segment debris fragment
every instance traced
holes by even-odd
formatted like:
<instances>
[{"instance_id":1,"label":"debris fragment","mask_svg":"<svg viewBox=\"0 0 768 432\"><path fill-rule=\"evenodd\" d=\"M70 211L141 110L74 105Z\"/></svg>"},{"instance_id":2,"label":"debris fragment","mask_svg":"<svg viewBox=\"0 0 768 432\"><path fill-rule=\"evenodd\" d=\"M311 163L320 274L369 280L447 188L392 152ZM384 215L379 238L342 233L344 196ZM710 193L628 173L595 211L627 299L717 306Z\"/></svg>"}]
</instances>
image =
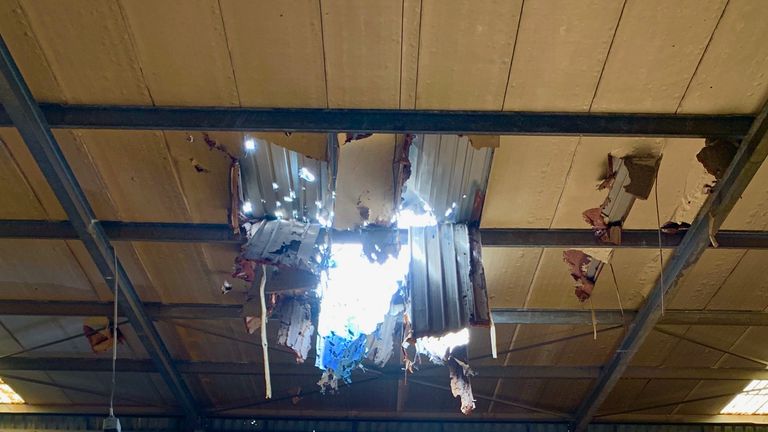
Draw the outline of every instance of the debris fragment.
<instances>
[{"instance_id":1,"label":"debris fragment","mask_svg":"<svg viewBox=\"0 0 768 432\"><path fill-rule=\"evenodd\" d=\"M595 284L604 265L608 261L608 257L603 257L604 261L588 254L581 250L570 249L563 252L563 260L568 264L571 275L575 282L575 294L579 301L583 302L590 298Z\"/></svg>"},{"instance_id":2,"label":"debris fragment","mask_svg":"<svg viewBox=\"0 0 768 432\"><path fill-rule=\"evenodd\" d=\"M290 348L296 355L296 362L300 364L306 360L314 334L314 327L312 323L311 311L311 307L306 298L287 297L289 298L283 298L278 306L281 318L280 326L278 330L278 344Z\"/></svg>"},{"instance_id":3,"label":"debris fragment","mask_svg":"<svg viewBox=\"0 0 768 432\"><path fill-rule=\"evenodd\" d=\"M261 317L257 316L245 316L244 321L245 327L248 334L254 334L261 326Z\"/></svg>"},{"instance_id":4,"label":"debris fragment","mask_svg":"<svg viewBox=\"0 0 768 432\"><path fill-rule=\"evenodd\" d=\"M210 173L210 170L206 168L202 165L195 159L193 158L189 158L189 160L196 172L201 173Z\"/></svg>"},{"instance_id":5,"label":"debris fragment","mask_svg":"<svg viewBox=\"0 0 768 432\"><path fill-rule=\"evenodd\" d=\"M346 136L344 143L348 143L353 141L358 140L364 139L372 136L374 134L370 133L347 133Z\"/></svg>"},{"instance_id":6,"label":"debris fragment","mask_svg":"<svg viewBox=\"0 0 768 432\"><path fill-rule=\"evenodd\" d=\"M468 135L469 141L473 148L477 149L488 148L496 148L500 147L500 135Z\"/></svg>"},{"instance_id":7,"label":"debris fragment","mask_svg":"<svg viewBox=\"0 0 768 432\"><path fill-rule=\"evenodd\" d=\"M646 200L653 188L661 157L656 155L642 156L626 156L619 158L608 154L608 173L597 189L609 189L608 195L600 207L589 209L583 212L584 220L592 226L595 234L603 243L621 244L621 229L636 199Z\"/></svg>"},{"instance_id":8,"label":"debris fragment","mask_svg":"<svg viewBox=\"0 0 768 432\"><path fill-rule=\"evenodd\" d=\"M366 334L360 334L357 338L351 339L333 333L328 336L318 337L316 349L318 354L316 361L316 367L324 370L322 377L318 384L321 388L322 393L329 390L332 392L338 389L339 379L348 384L352 382L351 375L354 369L361 367L361 362L365 358L366 344Z\"/></svg>"},{"instance_id":9,"label":"debris fragment","mask_svg":"<svg viewBox=\"0 0 768 432\"><path fill-rule=\"evenodd\" d=\"M243 246L242 251L236 264L240 271L236 270L235 275L242 275L250 281L253 277L253 266L249 264L244 264L243 259L257 263L317 272L319 260L319 250L316 244L320 230L320 225L283 220L263 220L255 223L248 223L244 225L248 239L247 243Z\"/></svg>"},{"instance_id":10,"label":"debris fragment","mask_svg":"<svg viewBox=\"0 0 768 432\"><path fill-rule=\"evenodd\" d=\"M469 377L474 375L474 371L472 371L468 364L459 360L452 356L447 362L450 376L450 385L453 397L459 397L461 402L461 412L465 415L469 415L475 408L475 402Z\"/></svg>"},{"instance_id":11,"label":"debris fragment","mask_svg":"<svg viewBox=\"0 0 768 432\"><path fill-rule=\"evenodd\" d=\"M368 359L372 360L377 366L381 367L385 366L392 356L394 352L394 341L399 319L402 315L404 308L402 304L392 304L390 311L386 316L384 320L373 334L369 335L368 342Z\"/></svg>"},{"instance_id":12,"label":"debris fragment","mask_svg":"<svg viewBox=\"0 0 768 432\"><path fill-rule=\"evenodd\" d=\"M105 317L91 318L86 320L83 326L83 332L88 341L91 348L94 353L100 353L108 351L113 347L114 341L114 323L109 319ZM124 343L124 337L118 326L117 331L117 340L119 344Z\"/></svg>"},{"instance_id":13,"label":"debris fragment","mask_svg":"<svg viewBox=\"0 0 768 432\"><path fill-rule=\"evenodd\" d=\"M232 285L226 280L222 283L221 290L222 294L226 294L230 293L232 289Z\"/></svg>"},{"instance_id":14,"label":"debris fragment","mask_svg":"<svg viewBox=\"0 0 768 432\"><path fill-rule=\"evenodd\" d=\"M710 139L705 140L705 145L696 156L698 161L702 164L709 174L713 176L718 180L722 178L731 162L737 153L739 144L735 141L722 138Z\"/></svg>"}]
</instances>

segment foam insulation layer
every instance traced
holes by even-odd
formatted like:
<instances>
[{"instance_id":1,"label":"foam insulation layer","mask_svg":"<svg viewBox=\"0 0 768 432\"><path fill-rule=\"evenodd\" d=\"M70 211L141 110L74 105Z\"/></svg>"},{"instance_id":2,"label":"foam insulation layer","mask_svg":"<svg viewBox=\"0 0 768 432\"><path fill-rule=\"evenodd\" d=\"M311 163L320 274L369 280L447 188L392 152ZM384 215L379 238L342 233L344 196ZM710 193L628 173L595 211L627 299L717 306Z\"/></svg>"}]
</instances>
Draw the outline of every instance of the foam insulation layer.
<instances>
[{"instance_id":1,"label":"foam insulation layer","mask_svg":"<svg viewBox=\"0 0 768 432\"><path fill-rule=\"evenodd\" d=\"M222 17L226 32L228 46L240 101L243 106L270 107L310 107L327 108L326 82L323 53L323 41L320 3L310 0L284 2L255 2L248 0L221 0L220 4Z\"/></svg>"},{"instance_id":2,"label":"foam insulation layer","mask_svg":"<svg viewBox=\"0 0 768 432\"><path fill-rule=\"evenodd\" d=\"M416 97L416 107L420 109L470 109L501 110L514 48L517 25L520 15L522 0L508 1L497 0L479 3L456 0L445 1L437 0L422 1L421 14L420 47L418 63L418 85ZM466 86L471 81L474 85Z\"/></svg>"},{"instance_id":3,"label":"foam insulation layer","mask_svg":"<svg viewBox=\"0 0 768 432\"><path fill-rule=\"evenodd\" d=\"M675 112L712 34L725 5L726 0L687 0L672 2L661 0L627 0L590 110L604 112Z\"/></svg>"},{"instance_id":4,"label":"foam insulation layer","mask_svg":"<svg viewBox=\"0 0 768 432\"><path fill-rule=\"evenodd\" d=\"M545 2L527 2L522 9L523 18L520 22L504 104L504 110L531 111L587 111L590 106L624 2L617 0L593 0L576 2L569 0L556 0Z\"/></svg>"},{"instance_id":5,"label":"foam insulation layer","mask_svg":"<svg viewBox=\"0 0 768 432\"><path fill-rule=\"evenodd\" d=\"M347 138L346 134L339 134L339 140L341 144L338 166L334 227L338 229L351 229L369 223L389 225L395 215L395 206L393 168L393 161L395 149L395 135L379 134L346 142Z\"/></svg>"}]
</instances>

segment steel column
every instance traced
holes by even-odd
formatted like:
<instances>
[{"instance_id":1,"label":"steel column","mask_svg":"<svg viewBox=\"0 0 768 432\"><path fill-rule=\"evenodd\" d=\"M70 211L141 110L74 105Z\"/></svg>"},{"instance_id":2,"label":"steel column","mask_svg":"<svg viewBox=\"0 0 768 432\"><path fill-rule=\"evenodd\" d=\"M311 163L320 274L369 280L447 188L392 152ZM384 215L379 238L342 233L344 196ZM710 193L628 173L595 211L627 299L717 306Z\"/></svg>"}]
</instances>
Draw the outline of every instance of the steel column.
<instances>
[{"instance_id":1,"label":"steel column","mask_svg":"<svg viewBox=\"0 0 768 432\"><path fill-rule=\"evenodd\" d=\"M116 276L120 287L118 297L123 312L170 389L190 419L198 417L196 403L183 378L176 369L171 357L143 304L120 262L116 258L113 248L99 223L96 219L86 197L72 172L39 107L32 95L14 61L4 41L0 39L0 99L9 117L18 130L69 218L72 226L85 247L108 286L112 286Z\"/></svg>"}]
</instances>

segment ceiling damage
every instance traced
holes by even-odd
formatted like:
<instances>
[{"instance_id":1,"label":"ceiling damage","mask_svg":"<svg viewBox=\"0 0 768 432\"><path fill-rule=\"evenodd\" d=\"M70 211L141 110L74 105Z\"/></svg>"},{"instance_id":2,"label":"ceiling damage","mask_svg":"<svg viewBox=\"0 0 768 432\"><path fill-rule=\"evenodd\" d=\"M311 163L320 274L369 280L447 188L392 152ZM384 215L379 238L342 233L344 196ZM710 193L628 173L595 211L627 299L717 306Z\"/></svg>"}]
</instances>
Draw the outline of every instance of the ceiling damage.
<instances>
[{"instance_id":1,"label":"ceiling damage","mask_svg":"<svg viewBox=\"0 0 768 432\"><path fill-rule=\"evenodd\" d=\"M329 1L263 4L233 0L191 2L181 10L164 2L101 1L81 7L54 1L2 3L3 34L40 102L127 105L462 109L753 114L765 100L765 8L757 1L687 1L680 3L599 0L577 5L568 1L495 3L436 7L437 2L405 1L402 6L342 7ZM208 150L198 132L190 146L187 131L60 131L54 131L100 220L220 223L227 219L227 159ZM581 212L604 201L605 193L592 187L605 172L605 155L631 140L594 137L500 137L481 223L488 228L585 228ZM203 302L237 305L258 299L258 289L234 279L226 297L219 292L237 249L222 245L122 241L116 245L145 301L170 303ZM3 246L4 297L22 299L109 301L109 292L94 276L78 242L5 240ZM559 248L483 248L490 300L493 307L554 308L583 312ZM764 310L761 272L763 251L708 250L670 308ZM661 219L689 224L706 194L698 193L712 180L696 159L702 141L686 139L634 140L655 142L665 153L659 176ZM315 376L305 383L285 382L274 390L304 388L297 409L393 411L401 405L408 415L429 409L443 414L457 411L448 394L405 385L410 402L402 404L385 384L356 384L330 399L310 395ZM63 213L12 130L2 130L3 195L14 198L1 212L6 219L63 219ZM504 379L495 391L494 380L473 376L478 414L530 416L534 413L482 399L483 394L569 411L589 383L551 379ZM606 413L708 396L731 385L710 381L624 379L605 405ZM176 359L247 362L258 360L260 348L158 322ZM510 372L520 365L602 365L613 335L600 327L600 340L563 342L502 357ZM615 249L611 260L625 308L638 308L659 270L658 253L650 249ZM740 367L740 361L658 336L652 337L636 358L639 366L679 366L692 357L706 367ZM219 406L263 399L263 378L194 376L189 376L202 403ZM765 169L728 219L728 230L765 229ZM498 325L500 352L584 329L547 325ZM700 329L703 334L739 351L765 357L761 328ZM725 398L639 412L637 417L671 420L677 415L715 414L729 401ZM83 403L83 396L8 380L31 403ZM625 229L653 229L656 225L654 198L634 202ZM596 308L617 308L614 281L606 264L590 298ZM162 385L135 374L136 394L162 402ZM211 322L209 330L250 341L239 318L230 323ZM489 354L488 331L473 329L469 348L474 357ZM269 266L266 288L275 292L294 271ZM247 138L244 134L211 132L211 137L239 152ZM293 409L291 403L260 405L238 411L243 415ZM316 134L311 142L315 161L325 159L327 135ZM306 140L297 133L256 133L268 142ZM72 377L54 373L37 379L65 383ZM6 346L30 346L31 335L16 342L7 336ZM276 334L282 317L276 310L269 326ZM372 391L383 397L376 406L365 401ZM471 67L455 64L455 57L472 58ZM57 330L42 324L36 328L50 337ZM304 142L290 149L308 154ZM733 383L733 391L741 391L747 382ZM576 396L562 394L566 384ZM83 352L92 355L84 337ZM314 363L312 347L306 367Z\"/></svg>"},{"instance_id":2,"label":"ceiling damage","mask_svg":"<svg viewBox=\"0 0 768 432\"><path fill-rule=\"evenodd\" d=\"M283 272L300 271L314 276L315 282L304 289L270 294L264 316L279 318L278 344L291 349L299 363L306 361L314 341L316 367L321 370L318 383L321 392L337 392L340 383L351 384L353 371L366 369L364 361L370 359L372 368L383 368L392 361L400 364L406 374L417 373L423 359L449 367L452 391L461 401L461 411L468 415L474 408L467 352L469 326L490 326L490 317L478 227L495 140L479 140L483 145L474 144L469 137L452 135L371 135L339 134L340 145L329 139L328 160L318 161L262 139L244 138L245 155L239 162L242 176L231 183L232 194L242 189L241 198L231 212L238 213L245 241L235 263L234 277L256 284L262 264ZM358 241L335 241L342 229L357 235ZM250 331L266 323L253 317L245 322Z\"/></svg>"}]
</instances>

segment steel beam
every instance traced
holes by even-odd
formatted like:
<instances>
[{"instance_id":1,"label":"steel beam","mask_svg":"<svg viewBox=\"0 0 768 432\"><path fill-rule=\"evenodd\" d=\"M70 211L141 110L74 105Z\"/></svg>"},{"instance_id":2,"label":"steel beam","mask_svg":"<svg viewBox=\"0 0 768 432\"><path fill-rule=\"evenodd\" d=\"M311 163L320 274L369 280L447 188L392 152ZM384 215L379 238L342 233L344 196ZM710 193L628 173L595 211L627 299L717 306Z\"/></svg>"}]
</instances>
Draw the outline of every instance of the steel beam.
<instances>
[{"instance_id":1,"label":"steel beam","mask_svg":"<svg viewBox=\"0 0 768 432\"><path fill-rule=\"evenodd\" d=\"M188 107L155 107L80 105L49 105L40 106L51 127L82 129L120 129L210 131L358 132L365 133L433 133L518 135L654 136L679 137L738 137L746 134L753 117L742 115L686 115L664 114L511 112L489 111L433 111L417 110L266 108ZM0 126L11 126L10 113L0 112Z\"/></svg>"},{"instance_id":2,"label":"steel beam","mask_svg":"<svg viewBox=\"0 0 768 432\"><path fill-rule=\"evenodd\" d=\"M66 213L74 229L108 286L112 286L116 277L119 283L119 292L115 293L125 315L171 391L190 420L198 416L196 402L181 375L176 369L170 355L127 274L116 256L113 248L99 223L52 133L43 113L31 94L4 41L0 37L0 100L10 119L19 132Z\"/></svg>"},{"instance_id":3,"label":"steel beam","mask_svg":"<svg viewBox=\"0 0 768 432\"><path fill-rule=\"evenodd\" d=\"M734 158L713 192L704 203L682 242L675 251L630 327L593 387L577 409L574 430L578 432L584 431L629 365L632 358L660 320L663 296L673 293L683 276L698 260L710 243L710 236L717 232L768 154L768 104L766 104L754 121L747 136L743 139Z\"/></svg>"},{"instance_id":4,"label":"steel beam","mask_svg":"<svg viewBox=\"0 0 768 432\"><path fill-rule=\"evenodd\" d=\"M621 245L611 245L598 242L590 229L480 229L483 247L540 248L544 247L561 248L659 248L657 230L623 230ZM165 223L143 222L99 221L108 238L112 241L217 243L241 244L244 240L232 234L232 230L225 224ZM67 221L17 220L0 220L0 238L27 239L79 239L77 233L72 225ZM768 231L721 231L716 236L720 249L768 249ZM359 241L359 233L352 231L337 231L333 233L335 242L348 242ZM679 245L683 238L683 234L662 234L662 248L673 248Z\"/></svg>"},{"instance_id":5,"label":"steel beam","mask_svg":"<svg viewBox=\"0 0 768 432\"><path fill-rule=\"evenodd\" d=\"M255 305L207 304L198 303L178 304L144 303L147 314L154 320L170 320L174 319L197 320L239 319L260 314ZM107 316L112 313L112 304L103 302L69 301L0 300L0 316ZM751 311L704 310L700 311L678 310L666 310L659 323L669 325L750 326L768 326L768 312ZM592 325L591 311L587 310L504 308L493 308L492 313L495 324L566 325ZM620 310L595 310L595 317L598 324L605 325L623 324L636 316L636 311L625 309L623 317Z\"/></svg>"},{"instance_id":6,"label":"steel beam","mask_svg":"<svg viewBox=\"0 0 768 432\"><path fill-rule=\"evenodd\" d=\"M768 370L761 368L675 368L629 367L622 379L707 380L741 380L768 379ZM509 365L507 366L481 366L473 367L477 379L593 379L599 376L601 368L597 366L549 366ZM99 372L111 372L111 360L106 358L89 358L12 357L0 359L0 371ZM263 376L263 369L256 367L258 363L233 362L177 361L177 369L184 374L255 376ZM318 376L320 372L315 368L309 365L283 364L275 363L270 365L270 374L277 376ZM117 371L125 373L157 373L153 363L149 360L121 359L116 363ZM421 369L414 374L414 378L445 377L445 368L430 367ZM390 366L376 371L381 372L384 378L396 380L402 378L403 372L401 366Z\"/></svg>"}]
</instances>

